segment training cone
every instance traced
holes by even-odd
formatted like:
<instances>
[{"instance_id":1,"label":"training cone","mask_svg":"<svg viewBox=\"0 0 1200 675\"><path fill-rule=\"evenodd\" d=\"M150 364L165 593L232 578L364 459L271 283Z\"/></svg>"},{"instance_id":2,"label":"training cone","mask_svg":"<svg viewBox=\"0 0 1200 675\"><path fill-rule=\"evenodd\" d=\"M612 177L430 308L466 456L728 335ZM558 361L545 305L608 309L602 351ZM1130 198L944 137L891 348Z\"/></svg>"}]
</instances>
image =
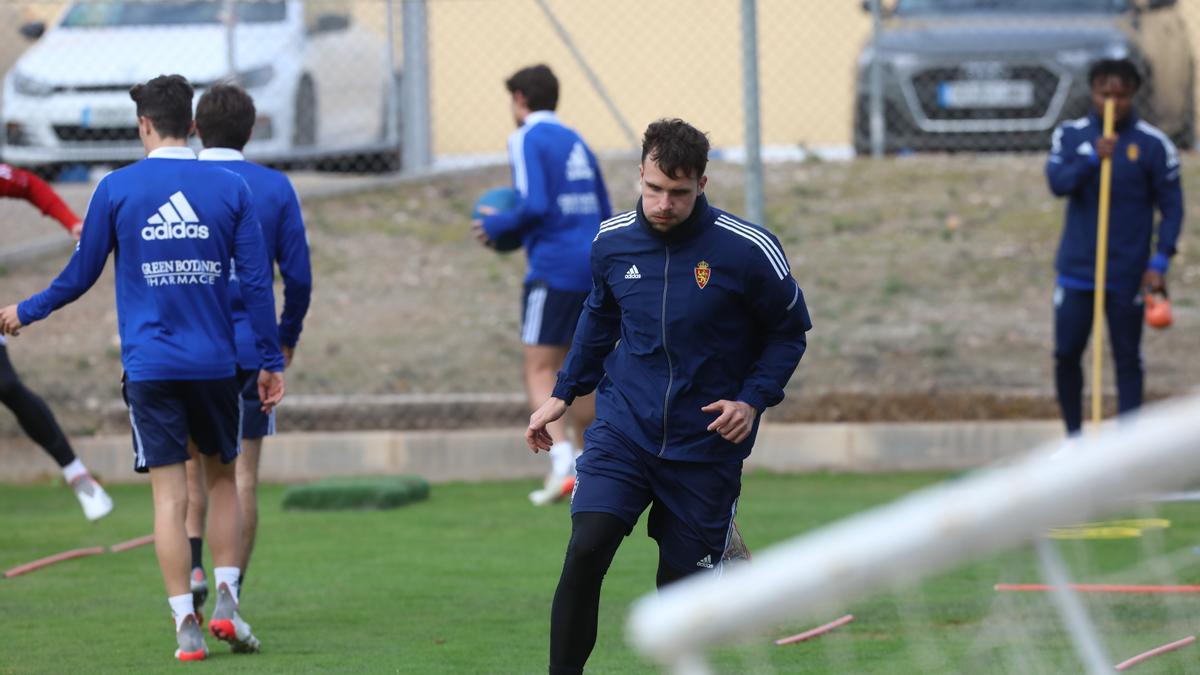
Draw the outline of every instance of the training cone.
<instances>
[{"instance_id":1,"label":"training cone","mask_svg":"<svg viewBox=\"0 0 1200 675\"><path fill-rule=\"evenodd\" d=\"M1172 326L1173 319L1170 302L1165 293L1147 293L1145 296L1145 319L1147 324L1153 328L1162 330Z\"/></svg>"}]
</instances>

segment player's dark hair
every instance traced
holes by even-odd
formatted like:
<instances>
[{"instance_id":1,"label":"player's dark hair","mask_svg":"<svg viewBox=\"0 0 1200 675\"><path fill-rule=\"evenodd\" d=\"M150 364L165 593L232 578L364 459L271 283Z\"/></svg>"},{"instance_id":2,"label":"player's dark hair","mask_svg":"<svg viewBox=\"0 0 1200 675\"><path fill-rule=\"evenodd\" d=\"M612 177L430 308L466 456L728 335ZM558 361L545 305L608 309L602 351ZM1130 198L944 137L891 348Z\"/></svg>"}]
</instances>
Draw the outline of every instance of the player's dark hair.
<instances>
[{"instance_id":1,"label":"player's dark hair","mask_svg":"<svg viewBox=\"0 0 1200 675\"><path fill-rule=\"evenodd\" d=\"M216 147L242 150L249 140L256 120L256 109L252 97L236 84L218 83L209 88L199 99L196 109L196 118L197 130L205 147L209 148Z\"/></svg>"},{"instance_id":2,"label":"player's dark hair","mask_svg":"<svg viewBox=\"0 0 1200 675\"><path fill-rule=\"evenodd\" d=\"M134 85L129 92L130 97L136 104L136 115L148 118L159 135L165 138L186 139L189 135L192 119L192 100L194 91L187 79L180 75L159 75L143 84Z\"/></svg>"},{"instance_id":3,"label":"player's dark hair","mask_svg":"<svg viewBox=\"0 0 1200 675\"><path fill-rule=\"evenodd\" d=\"M1136 65L1128 59L1104 59L1094 62L1088 71L1088 85L1094 85L1099 78L1116 77L1126 84L1132 87L1135 92L1139 89L1142 83L1142 77Z\"/></svg>"},{"instance_id":4,"label":"player's dark hair","mask_svg":"<svg viewBox=\"0 0 1200 675\"><path fill-rule=\"evenodd\" d=\"M552 111L556 109L559 93L559 84L557 78L548 66L539 64L521 69L506 80L505 85L510 94L521 92L525 98L530 111L548 110Z\"/></svg>"},{"instance_id":5,"label":"player's dark hair","mask_svg":"<svg viewBox=\"0 0 1200 675\"><path fill-rule=\"evenodd\" d=\"M704 175L710 147L707 135L681 119L664 119L650 123L643 136L641 158L643 163L648 156L672 180L681 176L699 178Z\"/></svg>"}]
</instances>

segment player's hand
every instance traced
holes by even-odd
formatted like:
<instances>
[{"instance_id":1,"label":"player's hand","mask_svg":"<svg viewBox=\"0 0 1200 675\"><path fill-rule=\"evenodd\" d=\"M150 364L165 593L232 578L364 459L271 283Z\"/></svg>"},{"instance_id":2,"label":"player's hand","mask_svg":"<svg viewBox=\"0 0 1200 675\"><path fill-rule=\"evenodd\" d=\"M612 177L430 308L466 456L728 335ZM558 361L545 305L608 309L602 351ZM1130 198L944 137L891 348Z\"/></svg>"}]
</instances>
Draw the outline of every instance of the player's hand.
<instances>
[{"instance_id":1,"label":"player's hand","mask_svg":"<svg viewBox=\"0 0 1200 675\"><path fill-rule=\"evenodd\" d=\"M78 242L80 241L83 227L83 222L81 221L73 225L70 230L70 234L75 241Z\"/></svg>"},{"instance_id":2,"label":"player's hand","mask_svg":"<svg viewBox=\"0 0 1200 675\"><path fill-rule=\"evenodd\" d=\"M474 238L481 244L488 247L494 247L494 244L483 227L483 223L482 219L473 219L471 225L471 231ZM494 207L488 206L481 206L477 209L480 214L487 216L499 212Z\"/></svg>"},{"instance_id":3,"label":"player's hand","mask_svg":"<svg viewBox=\"0 0 1200 675\"><path fill-rule=\"evenodd\" d=\"M1147 291L1154 293L1162 293L1165 289L1165 280L1163 275L1154 269L1148 269L1143 273L1142 284L1142 288Z\"/></svg>"},{"instance_id":4,"label":"player's hand","mask_svg":"<svg viewBox=\"0 0 1200 675\"><path fill-rule=\"evenodd\" d=\"M284 396L285 388L283 372L272 372L265 370L260 370L258 381L258 388L260 400L262 404L262 412L269 414L280 402Z\"/></svg>"},{"instance_id":5,"label":"player's hand","mask_svg":"<svg viewBox=\"0 0 1200 675\"><path fill-rule=\"evenodd\" d=\"M1095 150L1098 157L1103 160L1112 157L1114 152L1117 141L1117 136L1103 136L1097 139L1095 146Z\"/></svg>"},{"instance_id":6,"label":"player's hand","mask_svg":"<svg viewBox=\"0 0 1200 675\"><path fill-rule=\"evenodd\" d=\"M280 349L284 359L284 364L285 370L289 368L294 356L295 348L294 346L281 345Z\"/></svg>"},{"instance_id":7,"label":"player's hand","mask_svg":"<svg viewBox=\"0 0 1200 675\"><path fill-rule=\"evenodd\" d=\"M0 335L10 335L14 336L19 335L19 329L23 327L18 314L17 305L13 304L3 308L0 312Z\"/></svg>"},{"instance_id":8,"label":"player's hand","mask_svg":"<svg viewBox=\"0 0 1200 675\"><path fill-rule=\"evenodd\" d=\"M736 444L742 442L750 435L757 412L753 407L742 401L719 400L703 407L702 411L708 413L719 413L718 417L707 427L708 431L719 433L725 439Z\"/></svg>"},{"instance_id":9,"label":"player's hand","mask_svg":"<svg viewBox=\"0 0 1200 675\"><path fill-rule=\"evenodd\" d=\"M529 447L535 454L540 450L548 451L555 441L547 430L547 425L561 418L565 413L568 406L562 399L551 397L531 415L529 425L525 433L525 438Z\"/></svg>"}]
</instances>

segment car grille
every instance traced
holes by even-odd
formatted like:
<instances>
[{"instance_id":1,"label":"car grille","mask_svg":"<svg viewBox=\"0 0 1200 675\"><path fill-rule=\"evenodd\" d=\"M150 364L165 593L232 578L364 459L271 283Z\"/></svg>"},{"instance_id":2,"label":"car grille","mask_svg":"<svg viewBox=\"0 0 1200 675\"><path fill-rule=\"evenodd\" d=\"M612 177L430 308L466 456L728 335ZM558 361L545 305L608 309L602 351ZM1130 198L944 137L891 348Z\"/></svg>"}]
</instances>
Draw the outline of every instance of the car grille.
<instances>
[{"instance_id":1,"label":"car grille","mask_svg":"<svg viewBox=\"0 0 1200 675\"><path fill-rule=\"evenodd\" d=\"M65 142L95 143L110 142L126 142L139 140L138 127L134 126L126 127L85 127L77 125L54 125L53 129L59 140Z\"/></svg>"},{"instance_id":2,"label":"car grille","mask_svg":"<svg viewBox=\"0 0 1200 675\"><path fill-rule=\"evenodd\" d=\"M912 77L912 87L922 111L929 120L1005 120L1038 119L1046 115L1059 83L1059 75L1042 65L1017 65L1007 64L1004 79L1028 81L1033 83L1033 105L1025 107L998 107L944 108L939 103L939 87L942 83L969 80L970 76L959 67L939 67L923 70Z\"/></svg>"}]
</instances>

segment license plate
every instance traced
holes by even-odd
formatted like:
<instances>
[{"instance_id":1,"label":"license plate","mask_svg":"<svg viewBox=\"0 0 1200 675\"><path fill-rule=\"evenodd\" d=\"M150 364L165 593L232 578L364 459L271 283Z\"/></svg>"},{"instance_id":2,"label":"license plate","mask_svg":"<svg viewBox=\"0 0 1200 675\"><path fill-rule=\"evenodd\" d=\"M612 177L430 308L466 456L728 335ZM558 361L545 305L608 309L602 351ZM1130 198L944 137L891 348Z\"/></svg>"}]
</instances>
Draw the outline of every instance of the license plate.
<instances>
[{"instance_id":1,"label":"license plate","mask_svg":"<svg viewBox=\"0 0 1200 675\"><path fill-rule=\"evenodd\" d=\"M81 110L80 121L80 126L84 128L105 127L115 127L132 126L136 124L136 114L133 107L86 106Z\"/></svg>"},{"instance_id":2,"label":"license plate","mask_svg":"<svg viewBox=\"0 0 1200 675\"><path fill-rule=\"evenodd\" d=\"M1034 104L1034 84L1027 80L968 80L943 82L938 87L938 105L945 109L978 108L1027 108Z\"/></svg>"}]
</instances>

